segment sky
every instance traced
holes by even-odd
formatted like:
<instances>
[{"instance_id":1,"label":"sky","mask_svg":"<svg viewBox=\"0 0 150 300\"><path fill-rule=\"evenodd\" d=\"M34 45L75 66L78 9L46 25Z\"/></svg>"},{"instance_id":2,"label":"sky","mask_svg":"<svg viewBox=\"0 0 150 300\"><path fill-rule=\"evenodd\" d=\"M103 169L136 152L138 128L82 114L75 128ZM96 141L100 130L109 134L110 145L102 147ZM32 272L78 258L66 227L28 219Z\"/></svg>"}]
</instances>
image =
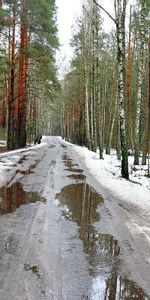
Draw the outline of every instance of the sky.
<instances>
[{"instance_id":1,"label":"sky","mask_svg":"<svg viewBox=\"0 0 150 300\"><path fill-rule=\"evenodd\" d=\"M61 46L56 58L57 60L58 66L61 66L61 72L67 72L67 68L69 64L69 60L70 60L73 53L73 51L69 45L72 34L72 29L73 25L75 25L77 17L79 17L81 13L83 0L56 0L57 12L58 33L59 39ZM113 0L97 0L113 17L114 15L114 11ZM102 13L102 17L104 20L104 26L106 31L110 31L110 29L112 26L113 21L103 12ZM136 0L129 0L128 4L132 3ZM62 68L62 60L63 62L63 71Z\"/></svg>"},{"instance_id":2,"label":"sky","mask_svg":"<svg viewBox=\"0 0 150 300\"><path fill-rule=\"evenodd\" d=\"M75 25L77 17L79 17L81 13L82 9L82 0L56 0L57 12L58 33L59 39L61 45L60 50L57 54L57 60L59 65L60 62L60 65L63 59L64 65L66 62L66 68L73 52L69 44L72 34L72 29L73 25ZM105 7L105 9L112 13L113 9L112 0L101 0L101 4ZM111 27L112 20L111 22L106 16L106 27L109 28Z\"/></svg>"}]
</instances>

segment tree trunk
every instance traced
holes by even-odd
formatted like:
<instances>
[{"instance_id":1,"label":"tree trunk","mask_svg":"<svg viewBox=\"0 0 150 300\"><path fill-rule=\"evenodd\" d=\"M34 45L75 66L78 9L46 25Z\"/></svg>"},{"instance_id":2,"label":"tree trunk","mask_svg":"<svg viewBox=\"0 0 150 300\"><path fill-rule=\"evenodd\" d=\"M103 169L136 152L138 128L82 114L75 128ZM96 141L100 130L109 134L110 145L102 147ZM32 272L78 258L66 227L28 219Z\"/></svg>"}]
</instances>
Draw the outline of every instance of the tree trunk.
<instances>
[{"instance_id":1,"label":"tree trunk","mask_svg":"<svg viewBox=\"0 0 150 300\"><path fill-rule=\"evenodd\" d=\"M125 52L125 48L124 50L125 44L125 18L126 4L126 0L123 0L123 4L121 0L116 1L118 4L115 3L116 7L117 25L116 24L117 34L117 47L118 53L117 57L118 65L118 95L120 123L120 132L121 150L122 154L121 169L122 177L128 179L129 179L128 164L128 158L127 139L126 124L125 103Z\"/></svg>"},{"instance_id":2,"label":"tree trunk","mask_svg":"<svg viewBox=\"0 0 150 300\"><path fill-rule=\"evenodd\" d=\"M128 100L127 107L128 116L127 114L128 125L127 130L128 128L128 144L130 148L130 145L132 149L134 148L133 137L133 118L131 108L131 88L132 74L132 70L133 56L131 50L131 31L132 11L132 7L130 4L130 13L129 28L129 32L128 49L128 56L127 73L127 96Z\"/></svg>"},{"instance_id":3,"label":"tree trunk","mask_svg":"<svg viewBox=\"0 0 150 300\"><path fill-rule=\"evenodd\" d=\"M25 57L24 51L27 47L30 41L28 37L27 30L25 22L25 14L26 10L25 5L25 0L22 0L22 15L21 19L20 40L20 50L19 65L19 69L18 90L18 142L19 148L25 147L26 143L26 123L27 103L27 92L28 72L28 59L29 58Z\"/></svg>"},{"instance_id":4,"label":"tree trunk","mask_svg":"<svg viewBox=\"0 0 150 300\"><path fill-rule=\"evenodd\" d=\"M98 15L96 11L96 28L95 32L96 36L95 35L96 43L96 57L95 76L95 93L96 109L96 113L95 111L96 117L96 128L97 142L99 150L99 158L102 159L103 159L103 123L104 125L103 118L103 102L101 98L100 87L100 75L99 56L99 50L100 52L99 45L99 28Z\"/></svg>"},{"instance_id":5,"label":"tree trunk","mask_svg":"<svg viewBox=\"0 0 150 300\"><path fill-rule=\"evenodd\" d=\"M4 97L2 107L2 117L1 124L4 129L6 126L7 109L7 93L8 95L7 91L8 91L7 85L7 81L5 78L4 85Z\"/></svg>"},{"instance_id":6,"label":"tree trunk","mask_svg":"<svg viewBox=\"0 0 150 300\"><path fill-rule=\"evenodd\" d=\"M85 128L86 140L86 144L88 148L90 145L89 146L90 142L90 135L89 120L89 91L88 86L89 82L88 77L88 69L87 62L85 62Z\"/></svg>"},{"instance_id":7,"label":"tree trunk","mask_svg":"<svg viewBox=\"0 0 150 300\"><path fill-rule=\"evenodd\" d=\"M114 127L116 118L118 103L118 95L116 94L115 102L114 111L111 124L109 139L107 151L107 154L110 154L110 152L112 141Z\"/></svg>"},{"instance_id":8,"label":"tree trunk","mask_svg":"<svg viewBox=\"0 0 150 300\"><path fill-rule=\"evenodd\" d=\"M84 60L84 89L85 97L84 102L85 100L84 110L85 128L85 144L89 149L90 147L90 128L89 109L89 36L88 32L89 28L89 24L87 22L87 11L86 11L84 6L83 5L84 11L83 9L85 21L84 28L84 36L83 38L84 42L83 46Z\"/></svg>"},{"instance_id":9,"label":"tree trunk","mask_svg":"<svg viewBox=\"0 0 150 300\"><path fill-rule=\"evenodd\" d=\"M148 124L147 139L147 145L148 161L148 176L150 176L150 28L149 31L149 60L148 75L148 86L149 84L148 91Z\"/></svg>"},{"instance_id":10,"label":"tree trunk","mask_svg":"<svg viewBox=\"0 0 150 300\"><path fill-rule=\"evenodd\" d=\"M134 163L135 165L139 165L139 156L140 138L140 120L141 114L142 96L142 85L143 81L144 65L144 47L145 35L144 30L145 16L145 12L144 3L145 2L141 1L140 24L140 59L139 63L138 80L137 101L136 113L135 128L135 150Z\"/></svg>"},{"instance_id":11,"label":"tree trunk","mask_svg":"<svg viewBox=\"0 0 150 300\"><path fill-rule=\"evenodd\" d=\"M16 148L17 148L18 145L16 145L15 132L16 114L16 107L15 92L14 88L15 90L15 34L16 28L15 30L16 24L16 9L14 4L13 11L13 15L12 34L12 40L11 59L11 63L12 65L10 73L10 79L8 95L8 128L7 141L7 145L8 149L12 150ZM9 43L10 45L10 41L9 39Z\"/></svg>"}]
</instances>

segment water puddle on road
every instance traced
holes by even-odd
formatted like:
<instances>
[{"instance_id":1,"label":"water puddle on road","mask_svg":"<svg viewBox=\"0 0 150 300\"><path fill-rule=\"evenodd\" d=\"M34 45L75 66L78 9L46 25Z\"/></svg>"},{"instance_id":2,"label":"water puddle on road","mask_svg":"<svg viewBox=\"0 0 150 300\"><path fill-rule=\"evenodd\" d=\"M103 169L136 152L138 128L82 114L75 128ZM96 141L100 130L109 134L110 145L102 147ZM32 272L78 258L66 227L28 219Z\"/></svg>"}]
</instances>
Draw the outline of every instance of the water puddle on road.
<instances>
[{"instance_id":1,"label":"water puddle on road","mask_svg":"<svg viewBox=\"0 0 150 300\"><path fill-rule=\"evenodd\" d=\"M63 157L63 161L65 165L66 169L65 167L65 170L73 173L83 173L83 170L77 167L79 166L75 163L73 163L72 158L71 160L67 154L66 153Z\"/></svg>"},{"instance_id":2,"label":"water puddle on road","mask_svg":"<svg viewBox=\"0 0 150 300\"><path fill-rule=\"evenodd\" d=\"M114 239L112 235L108 234L99 234L96 230L93 223L100 220L100 215L97 211L97 206L104 203L103 198L92 188L87 184L85 178L84 178L82 182L78 183L77 179L72 173L73 184L64 187L56 197L59 201L62 211L63 218L77 223L79 230L78 236L83 242L84 252L86 255L88 262L89 268L88 272L91 277L91 285L86 295L84 295L82 299L105 300L115 300L124 299L128 300L135 299L144 300L149 299L141 288L137 286L137 284L127 278L120 275L120 268L122 260L121 255L121 250L118 241ZM66 155L64 160L65 166L69 164L70 173L73 163Z\"/></svg>"},{"instance_id":3,"label":"water puddle on road","mask_svg":"<svg viewBox=\"0 0 150 300\"><path fill-rule=\"evenodd\" d=\"M11 213L13 212L22 205L24 204L28 204L38 202L36 201L45 202L45 199L41 197L38 193L34 192L28 192L24 191L20 183L18 182L15 183L9 187L4 187L0 188L0 215L7 213Z\"/></svg>"},{"instance_id":4,"label":"water puddle on road","mask_svg":"<svg viewBox=\"0 0 150 300\"><path fill-rule=\"evenodd\" d=\"M85 178L85 175L81 174L73 174L69 175L66 177L77 180L78 181L79 180L83 180L81 181L85 180L86 176Z\"/></svg>"}]
</instances>

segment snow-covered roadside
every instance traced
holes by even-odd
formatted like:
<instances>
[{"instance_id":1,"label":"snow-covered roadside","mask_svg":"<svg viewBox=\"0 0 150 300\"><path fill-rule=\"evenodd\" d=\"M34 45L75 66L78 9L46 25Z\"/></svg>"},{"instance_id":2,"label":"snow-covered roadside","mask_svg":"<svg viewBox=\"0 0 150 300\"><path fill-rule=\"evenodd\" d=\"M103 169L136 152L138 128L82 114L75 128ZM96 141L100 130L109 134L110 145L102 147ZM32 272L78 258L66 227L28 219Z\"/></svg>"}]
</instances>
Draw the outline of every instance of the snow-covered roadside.
<instances>
[{"instance_id":1,"label":"snow-covered roadside","mask_svg":"<svg viewBox=\"0 0 150 300\"><path fill-rule=\"evenodd\" d=\"M112 192L114 196L118 197L123 200L133 204L142 208L146 212L150 214L150 178L145 176L146 171L143 171L147 168L144 166L139 166L133 169L133 157L131 156L129 157L130 177L131 182L121 178L121 170L120 165L122 164L118 161L114 151L109 155L104 154L104 160L100 160L98 153L93 152L86 148L87 147L82 147L74 145L73 147L84 162L87 168L94 177L106 188ZM65 141L66 144L73 145L70 143Z\"/></svg>"},{"instance_id":2,"label":"snow-covered roadside","mask_svg":"<svg viewBox=\"0 0 150 300\"><path fill-rule=\"evenodd\" d=\"M149 253L150 245L150 182L150 178L144 176L146 172L144 172L144 166L139 166L137 171L132 169L133 157L129 157L130 173L130 181L121 178L121 174L120 161L118 161L116 156L112 150L112 155L104 155L104 160L99 160L99 155L91 151L84 147L77 146L67 142L63 142L67 145L72 147L77 152L80 159L84 164L91 174L100 184L102 186L121 203L123 203L122 207L129 209L130 209L130 218L127 218L126 222L126 226L129 230L136 241L140 240L141 235L144 238L147 252L145 252L147 263L150 264L149 255L146 255L146 253ZM133 209L134 213L131 213ZM139 185L138 180L140 183Z\"/></svg>"}]
</instances>

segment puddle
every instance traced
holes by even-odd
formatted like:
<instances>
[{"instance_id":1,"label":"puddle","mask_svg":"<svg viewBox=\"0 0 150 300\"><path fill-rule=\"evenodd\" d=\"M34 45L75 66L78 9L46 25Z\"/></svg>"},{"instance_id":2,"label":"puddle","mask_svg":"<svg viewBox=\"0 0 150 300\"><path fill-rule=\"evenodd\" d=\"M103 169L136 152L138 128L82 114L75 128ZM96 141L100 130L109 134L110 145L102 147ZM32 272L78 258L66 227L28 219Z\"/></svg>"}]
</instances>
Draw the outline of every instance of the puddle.
<instances>
[{"instance_id":1,"label":"puddle","mask_svg":"<svg viewBox=\"0 0 150 300\"><path fill-rule=\"evenodd\" d=\"M66 154L65 153L63 157L63 161L64 163L66 168L64 169L70 172L79 173L83 173L83 170L79 168L78 169L78 165L72 162L74 161Z\"/></svg>"},{"instance_id":2,"label":"puddle","mask_svg":"<svg viewBox=\"0 0 150 300\"><path fill-rule=\"evenodd\" d=\"M38 273L39 271L39 267L36 265L32 265L32 266L29 264L24 264L24 268L26 271L30 271L30 270L34 273Z\"/></svg>"},{"instance_id":3,"label":"puddle","mask_svg":"<svg viewBox=\"0 0 150 300\"><path fill-rule=\"evenodd\" d=\"M23 156L23 157L19 159L18 164L22 164L26 159L26 155Z\"/></svg>"},{"instance_id":4,"label":"puddle","mask_svg":"<svg viewBox=\"0 0 150 300\"><path fill-rule=\"evenodd\" d=\"M84 171L82 169L74 168L74 169L71 167L69 168L64 169L70 172L81 173Z\"/></svg>"},{"instance_id":5,"label":"puddle","mask_svg":"<svg viewBox=\"0 0 150 300\"><path fill-rule=\"evenodd\" d=\"M72 161L72 160L68 155L66 152L63 157L63 159L65 162Z\"/></svg>"},{"instance_id":6,"label":"puddle","mask_svg":"<svg viewBox=\"0 0 150 300\"><path fill-rule=\"evenodd\" d=\"M25 175L33 174L34 173L33 168L37 166L36 165L32 165L32 166L25 170L16 170L16 172L13 177L11 181L15 178L16 174L20 174Z\"/></svg>"},{"instance_id":7,"label":"puddle","mask_svg":"<svg viewBox=\"0 0 150 300\"><path fill-rule=\"evenodd\" d=\"M119 271L122 260L120 255L121 251L118 241L114 239L112 235L106 234L99 234L96 230L93 225L94 222L99 221L100 217L99 213L96 210L98 205L102 204L104 202L102 197L92 188L85 182L81 183L69 185L63 188L60 193L55 196L59 201L62 208L62 214L64 219L76 222L79 227L79 237L83 242L84 251L88 260L89 268L88 272L92 279L91 284L84 299L91 299L95 300L102 299L108 299L112 300L121 299L135 299L144 300L148 299L141 288L137 286L134 282L125 277L121 278Z\"/></svg>"},{"instance_id":8,"label":"puddle","mask_svg":"<svg viewBox=\"0 0 150 300\"><path fill-rule=\"evenodd\" d=\"M56 195L56 198L58 198L60 202L62 207L66 207L66 205L68 209L66 212L66 216L68 217L68 210L71 212L73 221L76 221L80 226L81 224L81 220L84 225L85 226L83 226L86 231L86 226L90 227L90 224L94 222L99 220L99 214L96 210L98 204L103 203L103 199L92 189L88 185L84 183L79 183L81 184L74 184L64 187L61 191L61 193Z\"/></svg>"},{"instance_id":9,"label":"puddle","mask_svg":"<svg viewBox=\"0 0 150 300\"><path fill-rule=\"evenodd\" d=\"M66 177L77 180L82 180L83 182L86 178L86 176L82 174L73 174L69 175Z\"/></svg>"},{"instance_id":10,"label":"puddle","mask_svg":"<svg viewBox=\"0 0 150 300\"><path fill-rule=\"evenodd\" d=\"M38 165L40 161L41 160L35 160L34 164L31 165L27 168L29 169L23 170L17 170L17 172L19 172L23 174L29 174L34 173L33 169L35 169ZM18 164L23 164L26 160L26 156L23 157L19 160Z\"/></svg>"},{"instance_id":11,"label":"puddle","mask_svg":"<svg viewBox=\"0 0 150 300\"><path fill-rule=\"evenodd\" d=\"M22 187L20 183L17 182L9 187L4 187L0 188L0 215L13 212L22 205L24 204L28 204L38 202L36 201L45 202L45 198L41 197L38 193L34 192L25 192Z\"/></svg>"}]
</instances>

